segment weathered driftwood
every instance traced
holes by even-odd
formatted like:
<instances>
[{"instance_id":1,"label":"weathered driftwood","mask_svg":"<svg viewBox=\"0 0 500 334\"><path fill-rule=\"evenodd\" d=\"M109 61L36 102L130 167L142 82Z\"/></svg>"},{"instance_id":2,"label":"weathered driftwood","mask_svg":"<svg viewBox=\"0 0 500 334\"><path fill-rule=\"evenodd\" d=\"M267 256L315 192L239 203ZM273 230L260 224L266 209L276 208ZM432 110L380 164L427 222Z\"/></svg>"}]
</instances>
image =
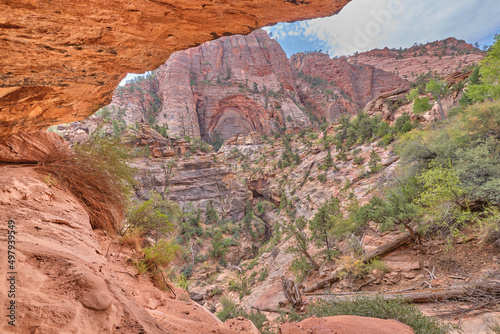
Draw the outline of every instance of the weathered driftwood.
<instances>
[{"instance_id":1,"label":"weathered driftwood","mask_svg":"<svg viewBox=\"0 0 500 334\"><path fill-rule=\"evenodd\" d=\"M404 244L410 240L411 238L410 234L406 234L399 238L398 238L391 242L379 247L371 252L367 254L363 258L363 262L367 262L377 257L382 256L388 253ZM343 266L340 266L327 278L320 281L310 287L304 289L304 293L309 293L318 290L339 280L339 274L344 270Z\"/></svg>"},{"instance_id":2,"label":"weathered driftwood","mask_svg":"<svg viewBox=\"0 0 500 334\"><path fill-rule=\"evenodd\" d=\"M496 299L500 299L500 280L479 280L460 285L441 288L432 288L412 291L375 293L362 293L358 292L350 293L336 293L308 294L310 295L323 296L319 298L338 300L347 300L355 298L358 296L365 296L374 297L379 296L388 300L402 297L412 302L417 303L435 302L450 299L466 299L469 297L475 297L490 296Z\"/></svg>"},{"instance_id":3,"label":"weathered driftwood","mask_svg":"<svg viewBox=\"0 0 500 334\"><path fill-rule=\"evenodd\" d=\"M298 309L302 306L303 302L302 301L302 296L300 291L296 283L292 280L287 279L283 276L281 276L281 282L284 294L289 302L294 308Z\"/></svg>"}]
</instances>

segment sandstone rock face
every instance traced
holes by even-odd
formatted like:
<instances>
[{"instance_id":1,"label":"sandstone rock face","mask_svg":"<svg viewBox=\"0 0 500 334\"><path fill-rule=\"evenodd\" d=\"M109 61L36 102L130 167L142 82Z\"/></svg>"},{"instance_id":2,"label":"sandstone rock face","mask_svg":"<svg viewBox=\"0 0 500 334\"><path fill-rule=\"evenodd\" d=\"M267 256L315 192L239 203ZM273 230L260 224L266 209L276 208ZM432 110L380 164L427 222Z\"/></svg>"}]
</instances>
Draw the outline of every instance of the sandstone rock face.
<instances>
[{"instance_id":1,"label":"sandstone rock face","mask_svg":"<svg viewBox=\"0 0 500 334\"><path fill-rule=\"evenodd\" d=\"M327 54L317 53L299 53L290 59L291 65L298 79L298 88L301 99L312 111L319 118L333 121L343 113L355 113L362 109L369 101L383 94L394 90L408 88L410 84L393 74L369 65L350 64L344 57L332 59Z\"/></svg>"},{"instance_id":2,"label":"sandstone rock face","mask_svg":"<svg viewBox=\"0 0 500 334\"><path fill-rule=\"evenodd\" d=\"M154 115L156 124L168 126L169 134L180 136L190 135L210 140L216 132L226 139L241 133L246 134L254 131L260 134L271 134L284 127L288 129L301 129L310 125L309 119L299 106L302 106L295 87L294 76L290 68L286 54L275 40L271 39L264 30L258 30L246 36L239 35L221 38L215 41L205 43L198 47L175 53L149 79L134 85L128 85L115 91L112 104L108 108L114 111L125 111L125 122L149 121L150 115ZM155 101L159 101L159 106L151 105Z\"/></svg>"},{"instance_id":3,"label":"sandstone rock face","mask_svg":"<svg viewBox=\"0 0 500 334\"><path fill-rule=\"evenodd\" d=\"M355 316L334 316L336 317L314 318L308 318L296 324L287 323L281 326L279 330L279 334L304 334L308 333L315 334L392 334L396 333L401 334L414 334L414 332L410 327L395 320L387 320Z\"/></svg>"},{"instance_id":4,"label":"sandstone rock face","mask_svg":"<svg viewBox=\"0 0 500 334\"><path fill-rule=\"evenodd\" d=\"M44 131L37 131L33 133L13 135L9 137L2 143L0 143L0 162L19 163L35 163L42 160L52 151L62 147L67 147L67 145L63 138L56 133Z\"/></svg>"},{"instance_id":5,"label":"sandstone rock face","mask_svg":"<svg viewBox=\"0 0 500 334\"><path fill-rule=\"evenodd\" d=\"M15 255L17 327L9 326L5 320L0 325L0 333L128 333L208 333L231 334L255 332L247 321L239 320L224 324L207 310L183 296L186 292L176 288L177 297L159 290L147 279L118 272L126 270L123 263L114 264L115 258L106 258L98 240L99 234L92 231L87 213L73 196L57 187L46 184L40 174L32 167L16 165L2 165L0 171L0 253L7 254L7 221L15 221L16 241ZM0 271L4 273L10 271L6 257L1 256ZM4 292L9 290L7 279L3 276L0 287ZM9 302L6 293L1 293L0 302L4 306ZM7 319L7 308L2 306L0 313L1 319ZM110 251L118 253L119 247L117 243Z\"/></svg>"},{"instance_id":6,"label":"sandstone rock face","mask_svg":"<svg viewBox=\"0 0 500 334\"><path fill-rule=\"evenodd\" d=\"M3 41L0 48L2 56L1 64L2 70L0 89L0 137L5 138L10 134L31 131L53 125L83 119L111 101L112 92L127 72L139 73L157 68L175 51L182 50L225 35L238 34L247 34L260 27L282 21L300 20L336 14L349 0L282 1L260 0L229 2L216 2L175 0L167 2L138 0L109 2L104 0L80 1L53 2L9 1L0 4L2 37Z\"/></svg>"},{"instance_id":7,"label":"sandstone rock face","mask_svg":"<svg viewBox=\"0 0 500 334\"><path fill-rule=\"evenodd\" d=\"M158 120L159 124L167 123L172 133L200 136L208 139L212 133L217 132L224 138L229 138L236 134L254 131L264 134L270 134L286 123L288 128L302 128L309 125L308 119L295 103L296 93L292 73L288 65L286 54L275 40L270 39L265 31L259 30L247 36L231 36L207 43L195 48L173 54L167 63L159 69L158 74L163 99L163 103ZM270 97L267 92L279 92Z\"/></svg>"},{"instance_id":8,"label":"sandstone rock face","mask_svg":"<svg viewBox=\"0 0 500 334\"><path fill-rule=\"evenodd\" d=\"M447 76L471 64L476 63L484 57L484 52L483 52L462 40L457 40L453 37L448 39L437 41L423 45L416 45L408 49L392 49L386 48L373 50L348 57L348 62L353 64L358 63L372 65L378 68L386 71L395 73L404 79L411 81L415 81L419 75L429 73L436 73L440 76Z\"/></svg>"},{"instance_id":9,"label":"sandstone rock face","mask_svg":"<svg viewBox=\"0 0 500 334\"><path fill-rule=\"evenodd\" d=\"M140 183L140 188L137 192L139 198L147 199L150 189L168 195L168 199L172 200L184 207L189 203L203 211L210 202L214 209L222 216L236 221L244 218L245 202L251 198L251 194L232 171L228 167L214 162L211 154L176 163L171 159L138 160L135 164L139 171L137 177ZM172 165L169 169L169 161Z\"/></svg>"}]
</instances>

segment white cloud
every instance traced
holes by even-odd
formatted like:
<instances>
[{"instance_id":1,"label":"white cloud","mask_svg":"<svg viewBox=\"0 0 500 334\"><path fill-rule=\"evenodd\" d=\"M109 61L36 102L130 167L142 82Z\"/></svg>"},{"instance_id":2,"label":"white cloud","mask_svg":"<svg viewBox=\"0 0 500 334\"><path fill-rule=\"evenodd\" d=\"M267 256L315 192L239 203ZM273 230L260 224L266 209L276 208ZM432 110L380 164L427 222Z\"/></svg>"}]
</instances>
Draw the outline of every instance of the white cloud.
<instances>
[{"instance_id":1,"label":"white cloud","mask_svg":"<svg viewBox=\"0 0 500 334\"><path fill-rule=\"evenodd\" d=\"M297 36L302 35L307 39L317 39L333 55L351 54L356 51L366 51L374 48L391 47L408 47L415 43L424 43L449 37L454 37L471 42L479 41L491 34L500 30L500 2L496 0L423 0L419 1L411 0L353 0L337 15L330 17L283 25L289 36ZM265 30L275 31L273 27Z\"/></svg>"}]
</instances>

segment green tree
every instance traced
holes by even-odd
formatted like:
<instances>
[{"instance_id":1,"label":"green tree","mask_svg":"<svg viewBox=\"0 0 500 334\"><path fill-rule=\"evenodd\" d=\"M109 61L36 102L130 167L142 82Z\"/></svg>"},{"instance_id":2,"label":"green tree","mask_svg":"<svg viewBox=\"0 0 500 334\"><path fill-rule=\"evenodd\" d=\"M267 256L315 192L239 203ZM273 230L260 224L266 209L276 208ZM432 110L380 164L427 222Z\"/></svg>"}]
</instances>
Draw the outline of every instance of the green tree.
<instances>
[{"instance_id":1,"label":"green tree","mask_svg":"<svg viewBox=\"0 0 500 334\"><path fill-rule=\"evenodd\" d=\"M374 149L372 149L372 150L370 153L370 159L368 164L370 169L371 174L372 173L375 173L379 171L381 167L382 166L378 163L382 162L380 157Z\"/></svg>"},{"instance_id":2,"label":"green tree","mask_svg":"<svg viewBox=\"0 0 500 334\"><path fill-rule=\"evenodd\" d=\"M449 238L460 235L459 229L464 223L473 219L473 216L468 207L468 203L465 198L465 192L455 171L451 165L445 166L435 164L431 164L431 168L422 173L417 180L422 184L423 190L415 201L421 208L423 213L436 224L446 228L450 233Z\"/></svg>"},{"instance_id":3,"label":"green tree","mask_svg":"<svg viewBox=\"0 0 500 334\"><path fill-rule=\"evenodd\" d=\"M329 168L333 165L333 158L332 158L330 150L328 150L327 156L326 156L324 164L327 170Z\"/></svg>"},{"instance_id":4,"label":"green tree","mask_svg":"<svg viewBox=\"0 0 500 334\"><path fill-rule=\"evenodd\" d=\"M485 58L479 62L480 66L479 73L482 83L473 83L472 80L466 91L466 96L474 102L481 102L487 99L495 99L500 97L500 36L498 33L495 37L494 42Z\"/></svg>"},{"instance_id":5,"label":"green tree","mask_svg":"<svg viewBox=\"0 0 500 334\"><path fill-rule=\"evenodd\" d=\"M307 224L307 220L302 216L297 219L289 223L284 225L284 230L287 235L294 238L295 242L294 246L289 247L287 251L299 254L303 256L313 265L315 269L319 270L320 266L314 259L309 252L311 240L305 231Z\"/></svg>"},{"instance_id":6,"label":"green tree","mask_svg":"<svg viewBox=\"0 0 500 334\"><path fill-rule=\"evenodd\" d=\"M415 115L419 115L431 109L432 107L429 102L429 98L427 97L420 98L418 88L415 88L409 93L407 98L411 101L413 101L413 109L412 109Z\"/></svg>"},{"instance_id":7,"label":"green tree","mask_svg":"<svg viewBox=\"0 0 500 334\"><path fill-rule=\"evenodd\" d=\"M343 216L340 211L340 202L336 197L332 197L323 204L313 218L309 222L309 228L311 232L311 239L318 245L324 244L326 248L327 259L330 260L332 252L332 243L331 239L332 233L339 221L343 219Z\"/></svg>"},{"instance_id":8,"label":"green tree","mask_svg":"<svg viewBox=\"0 0 500 334\"><path fill-rule=\"evenodd\" d=\"M441 100L447 93L448 91L448 87L446 82L444 81L439 80L435 79L431 79L427 84L426 87L426 91L432 94L432 95L438 104L441 118L446 120L446 115L445 115Z\"/></svg>"},{"instance_id":9,"label":"green tree","mask_svg":"<svg viewBox=\"0 0 500 334\"><path fill-rule=\"evenodd\" d=\"M420 222L418 218L419 214L418 206L412 202L417 194L416 179L411 179L403 184L395 186L389 189L384 199L377 197L373 197L368 204L362 207L358 213L358 217L363 218L365 222L372 221L381 225L381 230L389 230L395 225L400 225L405 227L409 232L413 239L417 238L413 225Z\"/></svg>"},{"instance_id":10,"label":"green tree","mask_svg":"<svg viewBox=\"0 0 500 334\"><path fill-rule=\"evenodd\" d=\"M208 224L217 224L219 221L219 217L215 209L214 209L212 201L208 202L210 203L207 203L205 211L205 223Z\"/></svg>"}]
</instances>

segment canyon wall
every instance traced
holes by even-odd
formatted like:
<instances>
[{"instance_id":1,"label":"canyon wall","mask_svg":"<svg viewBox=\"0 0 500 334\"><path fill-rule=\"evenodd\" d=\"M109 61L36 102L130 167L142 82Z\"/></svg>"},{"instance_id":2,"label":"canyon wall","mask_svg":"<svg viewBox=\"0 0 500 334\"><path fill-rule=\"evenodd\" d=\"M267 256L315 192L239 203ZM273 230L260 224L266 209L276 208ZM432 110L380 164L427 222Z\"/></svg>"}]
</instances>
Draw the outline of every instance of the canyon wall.
<instances>
[{"instance_id":1,"label":"canyon wall","mask_svg":"<svg viewBox=\"0 0 500 334\"><path fill-rule=\"evenodd\" d=\"M205 43L198 47L173 54L166 63L148 77L118 88L108 109L124 113L123 121L139 121L168 126L169 134L182 137L186 135L200 137L208 141L212 140L216 134L225 139L241 134L255 133L266 135L286 131L294 132L327 121L333 121L344 113L354 114L363 108L367 102L386 92L410 87L408 82L393 74L368 65L357 65L348 63L345 58L333 59L322 53L298 54L289 60L279 44L263 30L258 30L246 36L232 36Z\"/></svg>"}]
</instances>

